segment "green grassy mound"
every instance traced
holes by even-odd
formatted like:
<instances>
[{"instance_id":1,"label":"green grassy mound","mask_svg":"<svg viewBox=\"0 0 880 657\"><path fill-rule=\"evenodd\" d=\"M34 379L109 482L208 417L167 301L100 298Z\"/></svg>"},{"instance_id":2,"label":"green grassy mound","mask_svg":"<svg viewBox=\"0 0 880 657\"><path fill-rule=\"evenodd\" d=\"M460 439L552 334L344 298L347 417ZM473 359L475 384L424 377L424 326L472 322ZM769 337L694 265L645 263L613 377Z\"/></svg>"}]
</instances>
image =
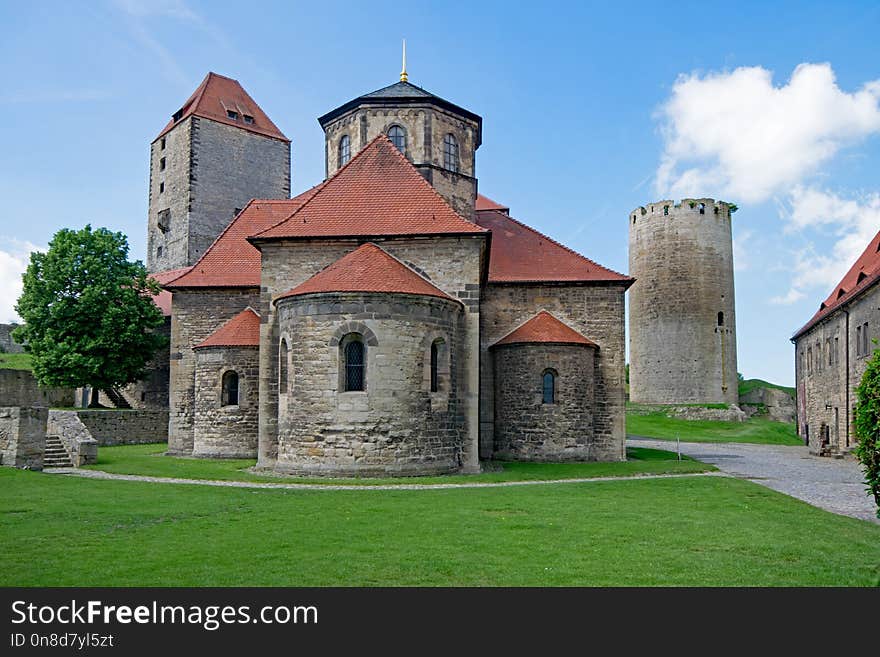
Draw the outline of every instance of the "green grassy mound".
<instances>
[{"instance_id":1,"label":"green grassy mound","mask_svg":"<svg viewBox=\"0 0 880 657\"><path fill-rule=\"evenodd\" d=\"M0 353L0 369L28 370L32 370L31 361L31 355L27 353Z\"/></svg>"},{"instance_id":2,"label":"green grassy mound","mask_svg":"<svg viewBox=\"0 0 880 657\"><path fill-rule=\"evenodd\" d=\"M733 442L790 445L803 445L802 440L797 437L794 424L775 422L763 417L753 417L743 422L733 422L698 420L690 420L668 417L663 407L658 407L654 410L638 407L627 413L626 430L628 435L640 436L668 440L679 440L687 442Z\"/></svg>"}]
</instances>

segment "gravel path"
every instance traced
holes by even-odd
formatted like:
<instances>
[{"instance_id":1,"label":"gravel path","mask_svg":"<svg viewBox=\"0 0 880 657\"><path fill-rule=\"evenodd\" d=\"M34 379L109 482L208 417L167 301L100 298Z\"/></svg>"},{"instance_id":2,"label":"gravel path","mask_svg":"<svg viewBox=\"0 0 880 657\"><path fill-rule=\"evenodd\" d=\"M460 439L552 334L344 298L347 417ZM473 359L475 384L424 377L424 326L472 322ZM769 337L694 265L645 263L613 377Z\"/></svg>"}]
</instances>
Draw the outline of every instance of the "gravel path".
<instances>
[{"instance_id":1,"label":"gravel path","mask_svg":"<svg viewBox=\"0 0 880 657\"><path fill-rule=\"evenodd\" d=\"M860 464L853 458L838 459L810 456L807 447L732 443L691 443L681 442L682 454L714 465L727 474L752 481L834 513L879 523L873 498L866 492ZM675 451L676 442L629 436L627 445Z\"/></svg>"},{"instance_id":2,"label":"gravel path","mask_svg":"<svg viewBox=\"0 0 880 657\"><path fill-rule=\"evenodd\" d=\"M662 479L688 477L727 476L719 472L617 476L547 480L535 480L500 482L480 482L451 484L404 484L382 485L363 485L309 484L204 480L117 474L96 470L88 470L72 468L54 468L43 470L48 473L95 479L133 481L166 484L182 484L242 488L309 490L325 491L330 490L358 490L363 491L459 489L464 488L487 488L538 485L567 484L647 479Z\"/></svg>"}]
</instances>

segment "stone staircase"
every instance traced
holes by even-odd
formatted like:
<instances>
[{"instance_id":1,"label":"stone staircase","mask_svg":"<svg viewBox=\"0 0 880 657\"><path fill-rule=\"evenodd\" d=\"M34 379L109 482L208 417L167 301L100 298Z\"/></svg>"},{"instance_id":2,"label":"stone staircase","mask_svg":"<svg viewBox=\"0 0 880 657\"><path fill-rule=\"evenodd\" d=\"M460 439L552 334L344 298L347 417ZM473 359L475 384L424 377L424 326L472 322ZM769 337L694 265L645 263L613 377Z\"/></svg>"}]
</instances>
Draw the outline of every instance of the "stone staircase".
<instances>
[{"instance_id":1,"label":"stone staircase","mask_svg":"<svg viewBox=\"0 0 880 657\"><path fill-rule=\"evenodd\" d=\"M117 390L110 388L103 390L104 394L108 397L115 408L122 409L131 409L132 407L126 398Z\"/></svg>"},{"instance_id":2,"label":"stone staircase","mask_svg":"<svg viewBox=\"0 0 880 657\"><path fill-rule=\"evenodd\" d=\"M46 435L46 447L43 460L43 468L69 468L74 466L68 453L60 439L57 435Z\"/></svg>"}]
</instances>

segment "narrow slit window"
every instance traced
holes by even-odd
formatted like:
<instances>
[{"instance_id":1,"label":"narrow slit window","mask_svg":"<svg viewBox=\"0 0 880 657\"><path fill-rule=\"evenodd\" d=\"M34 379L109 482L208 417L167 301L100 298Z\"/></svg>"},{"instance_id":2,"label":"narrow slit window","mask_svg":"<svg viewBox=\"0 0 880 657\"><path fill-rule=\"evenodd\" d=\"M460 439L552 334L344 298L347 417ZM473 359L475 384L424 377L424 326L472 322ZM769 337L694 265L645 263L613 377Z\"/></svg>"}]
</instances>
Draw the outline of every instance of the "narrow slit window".
<instances>
[{"instance_id":1,"label":"narrow slit window","mask_svg":"<svg viewBox=\"0 0 880 657\"><path fill-rule=\"evenodd\" d=\"M432 342L430 350L430 392L438 392L439 386L438 376L439 356L439 346L437 342Z\"/></svg>"},{"instance_id":2,"label":"narrow slit window","mask_svg":"<svg viewBox=\"0 0 880 657\"><path fill-rule=\"evenodd\" d=\"M364 391L365 387L365 345L359 337L355 337L346 342L343 350L344 356L344 391Z\"/></svg>"},{"instance_id":3,"label":"narrow slit window","mask_svg":"<svg viewBox=\"0 0 880 657\"><path fill-rule=\"evenodd\" d=\"M542 379L543 394L542 397L542 403L547 404L554 404L556 400L555 399L556 377L554 372L548 370L544 372Z\"/></svg>"}]
</instances>

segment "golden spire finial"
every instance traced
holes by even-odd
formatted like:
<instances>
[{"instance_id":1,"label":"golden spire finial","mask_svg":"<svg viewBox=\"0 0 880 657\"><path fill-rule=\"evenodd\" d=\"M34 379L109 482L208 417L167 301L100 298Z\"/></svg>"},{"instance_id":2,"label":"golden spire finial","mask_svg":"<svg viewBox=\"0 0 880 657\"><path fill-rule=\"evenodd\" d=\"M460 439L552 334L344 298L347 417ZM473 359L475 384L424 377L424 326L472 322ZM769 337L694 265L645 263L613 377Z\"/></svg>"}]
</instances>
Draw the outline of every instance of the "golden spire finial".
<instances>
[{"instance_id":1,"label":"golden spire finial","mask_svg":"<svg viewBox=\"0 0 880 657\"><path fill-rule=\"evenodd\" d=\"M407 82L408 78L406 68L406 42L403 38L403 49L402 66L402 70L400 76L400 82Z\"/></svg>"}]
</instances>

